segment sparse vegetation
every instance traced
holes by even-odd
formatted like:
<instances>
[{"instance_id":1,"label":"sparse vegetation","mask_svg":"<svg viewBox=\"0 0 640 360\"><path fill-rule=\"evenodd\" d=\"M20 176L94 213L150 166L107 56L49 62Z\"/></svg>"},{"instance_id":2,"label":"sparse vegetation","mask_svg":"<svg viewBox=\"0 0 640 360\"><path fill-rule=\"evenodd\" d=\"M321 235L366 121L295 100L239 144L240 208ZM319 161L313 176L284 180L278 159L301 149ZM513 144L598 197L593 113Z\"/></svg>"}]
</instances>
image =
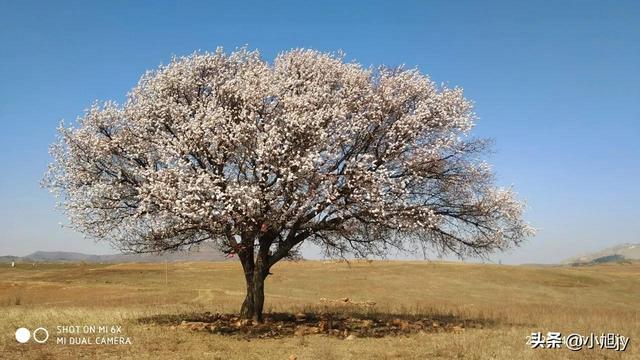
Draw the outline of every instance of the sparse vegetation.
<instances>
[{"instance_id":1,"label":"sparse vegetation","mask_svg":"<svg viewBox=\"0 0 640 360\"><path fill-rule=\"evenodd\" d=\"M334 262L303 261L278 263L269 279L266 318L291 315L295 318L283 323L288 329L278 336L263 339L240 332L222 333L188 328L181 323L206 320L203 316L215 317L217 313L234 313L245 296L238 262L169 264L166 286L164 264L43 264L37 268L0 269L0 310L1 322L0 358L17 357L28 359L75 357L102 358L171 359L178 353L184 359L287 359L293 354L299 359L423 359L427 358L504 359L572 359L637 358L640 354L634 341L640 338L640 264L621 265L607 264L584 267L536 267L417 262ZM83 325L88 324L121 325L133 345L103 346L92 345L18 344L12 337L17 327L33 328L43 326L53 330L56 325ZM603 350L585 350L573 353L567 350L531 349L525 344L527 335L534 331L552 331L588 333L616 332L632 338L626 353ZM365 326L364 320L378 321L385 327L401 328L403 323L436 322L445 330L414 331L378 337L366 336L352 330L355 336L314 333L323 313ZM307 317L299 323L294 316L300 312ZM375 301L372 307L357 305ZM21 306L12 305L17 295Z\"/></svg>"}]
</instances>

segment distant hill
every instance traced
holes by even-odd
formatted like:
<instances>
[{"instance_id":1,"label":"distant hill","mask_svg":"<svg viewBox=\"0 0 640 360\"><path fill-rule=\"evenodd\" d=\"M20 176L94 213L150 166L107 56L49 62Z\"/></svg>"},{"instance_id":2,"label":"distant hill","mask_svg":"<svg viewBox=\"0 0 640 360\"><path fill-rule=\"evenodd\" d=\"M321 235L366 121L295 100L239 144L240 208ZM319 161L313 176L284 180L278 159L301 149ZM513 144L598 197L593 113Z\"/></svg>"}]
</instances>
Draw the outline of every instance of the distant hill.
<instances>
[{"instance_id":1,"label":"distant hill","mask_svg":"<svg viewBox=\"0 0 640 360\"><path fill-rule=\"evenodd\" d=\"M220 261L225 260L225 256L210 244L204 244L191 250L160 254L126 254L96 255L73 252L51 251L38 251L23 257L9 256L0 256L0 262L9 262L13 261L18 262L81 262L104 263L143 262L163 262L167 261L171 262L186 261Z\"/></svg>"},{"instance_id":2,"label":"distant hill","mask_svg":"<svg viewBox=\"0 0 640 360\"><path fill-rule=\"evenodd\" d=\"M102 256L98 255L89 255L81 253L72 252L50 251L37 251L33 253L21 258L26 261L40 262L55 261L75 261L96 262L100 262Z\"/></svg>"},{"instance_id":3,"label":"distant hill","mask_svg":"<svg viewBox=\"0 0 640 360\"><path fill-rule=\"evenodd\" d=\"M20 260L20 257L16 256L7 255L3 256L0 256L0 263L4 262L8 262Z\"/></svg>"},{"instance_id":4,"label":"distant hill","mask_svg":"<svg viewBox=\"0 0 640 360\"><path fill-rule=\"evenodd\" d=\"M626 244L617 245L613 247L607 248L597 252L585 254L577 257L567 259L562 262L564 264L579 264L598 263L615 262L636 260L640 260L640 244L636 244L624 243Z\"/></svg>"}]
</instances>

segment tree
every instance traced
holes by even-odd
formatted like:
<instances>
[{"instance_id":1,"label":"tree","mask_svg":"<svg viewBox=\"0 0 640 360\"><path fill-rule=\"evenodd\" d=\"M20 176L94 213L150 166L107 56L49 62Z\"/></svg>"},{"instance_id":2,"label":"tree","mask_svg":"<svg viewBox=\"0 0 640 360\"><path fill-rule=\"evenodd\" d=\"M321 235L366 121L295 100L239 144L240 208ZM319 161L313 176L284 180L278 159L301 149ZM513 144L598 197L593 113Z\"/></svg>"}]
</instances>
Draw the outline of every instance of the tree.
<instances>
[{"instance_id":1,"label":"tree","mask_svg":"<svg viewBox=\"0 0 640 360\"><path fill-rule=\"evenodd\" d=\"M396 68L365 69L355 63L345 63L342 57L310 50L293 50L279 55L272 64L263 61L257 52L241 49L228 55L219 49L214 53L198 53L181 58L144 75L122 106L111 102L93 105L74 127L59 126L59 141L52 146L53 162L45 176L44 185L56 193L74 228L91 238L108 240L125 252L150 252L175 250L211 241L223 252L237 254L245 273L247 292L240 316L262 322L265 279L279 259L296 256L304 240L318 244L328 256L383 256L395 249L406 251L429 248L445 253L482 255L517 245L533 232L522 219L523 207L511 191L495 187L491 169L480 159L488 143L470 136L475 116L461 89L440 87L416 70Z\"/></svg>"}]
</instances>

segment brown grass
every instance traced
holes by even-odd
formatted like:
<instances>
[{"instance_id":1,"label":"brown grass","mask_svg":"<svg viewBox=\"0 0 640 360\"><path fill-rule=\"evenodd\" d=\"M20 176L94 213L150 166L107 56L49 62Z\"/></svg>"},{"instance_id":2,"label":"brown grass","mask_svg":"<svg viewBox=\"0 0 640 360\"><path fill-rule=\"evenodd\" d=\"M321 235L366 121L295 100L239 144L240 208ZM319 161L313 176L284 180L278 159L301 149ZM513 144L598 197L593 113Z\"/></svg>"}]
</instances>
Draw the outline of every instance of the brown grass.
<instances>
[{"instance_id":1,"label":"brown grass","mask_svg":"<svg viewBox=\"0 0 640 360\"><path fill-rule=\"evenodd\" d=\"M140 321L149 318L175 317L185 313L220 312L237 312L243 298L242 274L238 262L169 264L167 285L164 264L120 264L112 265L76 264L20 265L13 269L4 264L0 271L0 358L34 358L53 359L70 358L201 359L287 359L294 353L298 359L427 359L431 358L498 359L601 359L640 358L640 350L635 341L640 340L640 264L581 267L531 267L422 262L337 262L304 261L277 264L266 283L267 299L266 307L268 312L319 312L328 310L320 298L333 299L348 297L355 302L375 301L374 309L351 307L329 309L356 315L362 311L378 317L425 317L483 325L457 332L438 332L376 338L358 338L351 341L324 335L291 336L278 339L252 339L171 328L168 324ZM607 350L586 350L571 352L565 349L532 349L524 342L532 331L551 331L588 333L616 332L631 338L631 343L624 353ZM119 325L133 345L56 345L57 325ZM33 329L40 326L48 328L53 335L46 344L18 344L13 337L16 327Z\"/></svg>"}]
</instances>

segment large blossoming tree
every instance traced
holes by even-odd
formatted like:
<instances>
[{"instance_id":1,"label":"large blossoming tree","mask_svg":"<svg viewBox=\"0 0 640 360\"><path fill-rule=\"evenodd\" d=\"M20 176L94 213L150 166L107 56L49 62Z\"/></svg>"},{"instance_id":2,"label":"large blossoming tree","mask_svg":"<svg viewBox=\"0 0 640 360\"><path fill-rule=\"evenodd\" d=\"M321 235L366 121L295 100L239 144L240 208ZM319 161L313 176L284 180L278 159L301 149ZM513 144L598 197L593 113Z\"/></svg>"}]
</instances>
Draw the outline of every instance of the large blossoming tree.
<instances>
[{"instance_id":1,"label":"large blossoming tree","mask_svg":"<svg viewBox=\"0 0 640 360\"><path fill-rule=\"evenodd\" d=\"M211 241L223 252L237 254L245 273L247 292L240 316L262 322L265 280L276 262L296 255L304 240L320 246L328 256L381 256L395 249L414 250L428 247L444 253L481 255L517 245L532 232L522 219L522 205L510 190L496 188L490 168L480 158L487 142L469 136L474 120L473 108L460 89L441 88L414 69L367 69L336 56L311 50L294 50L279 55L272 64L262 60L258 53L242 49L227 55L221 50L181 58L144 75L122 106L111 102L92 106L75 126L59 128L59 141L52 146L53 161L45 178L45 185L56 192L74 228L94 239L107 239L126 252L157 252L176 250Z\"/></svg>"}]
</instances>

